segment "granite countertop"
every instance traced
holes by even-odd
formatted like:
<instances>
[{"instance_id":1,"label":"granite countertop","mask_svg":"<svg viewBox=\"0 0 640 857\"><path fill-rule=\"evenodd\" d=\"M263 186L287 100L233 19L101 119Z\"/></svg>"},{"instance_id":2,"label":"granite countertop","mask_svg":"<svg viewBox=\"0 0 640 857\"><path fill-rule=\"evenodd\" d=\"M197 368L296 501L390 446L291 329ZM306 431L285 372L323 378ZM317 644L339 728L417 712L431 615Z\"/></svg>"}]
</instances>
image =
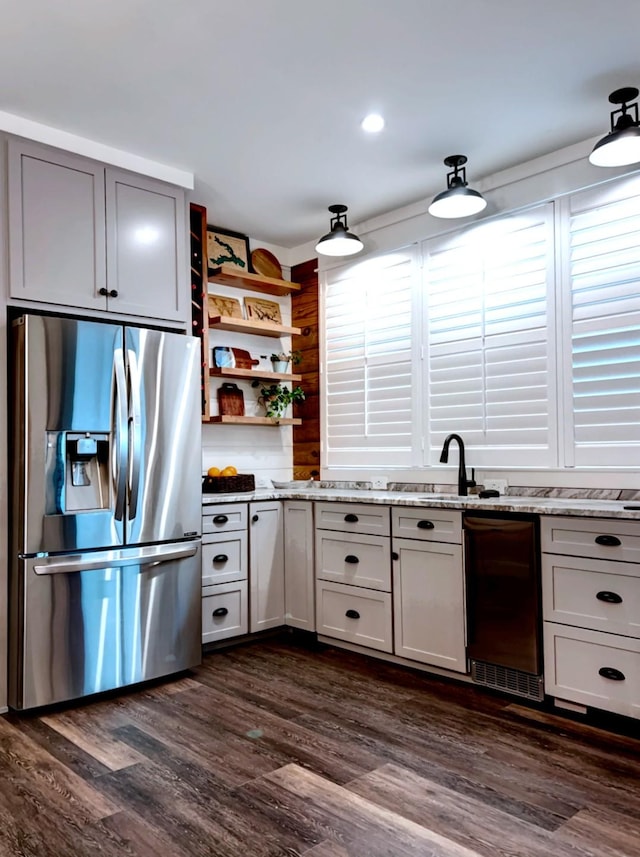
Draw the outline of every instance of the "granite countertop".
<instances>
[{"instance_id":1,"label":"granite countertop","mask_svg":"<svg viewBox=\"0 0 640 857\"><path fill-rule=\"evenodd\" d=\"M258 489L254 491L231 494L205 494L202 501L205 505L280 499L325 500L337 502L351 502L431 508L457 509L467 511L527 512L536 514L616 518L634 520L640 520L640 500L622 500L573 498L550 496L504 496L482 499L475 495L464 497L445 493L413 492L349 488L313 488L279 490L273 489Z\"/></svg>"}]
</instances>

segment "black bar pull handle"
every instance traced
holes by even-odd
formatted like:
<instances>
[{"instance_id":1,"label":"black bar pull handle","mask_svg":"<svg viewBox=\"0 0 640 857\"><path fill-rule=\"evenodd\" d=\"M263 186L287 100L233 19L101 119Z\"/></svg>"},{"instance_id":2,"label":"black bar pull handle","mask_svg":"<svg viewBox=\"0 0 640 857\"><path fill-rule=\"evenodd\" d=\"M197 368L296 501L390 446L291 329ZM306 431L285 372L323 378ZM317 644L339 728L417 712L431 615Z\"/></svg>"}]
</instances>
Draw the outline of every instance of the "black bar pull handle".
<instances>
[{"instance_id":1,"label":"black bar pull handle","mask_svg":"<svg viewBox=\"0 0 640 857\"><path fill-rule=\"evenodd\" d=\"M600 535L595 538L595 543L604 546L620 546L622 543L618 537L610 535Z\"/></svg>"},{"instance_id":2,"label":"black bar pull handle","mask_svg":"<svg viewBox=\"0 0 640 857\"><path fill-rule=\"evenodd\" d=\"M212 616L215 617L222 617L227 615L229 611L226 607L221 607L216 609L212 612Z\"/></svg>"},{"instance_id":3,"label":"black bar pull handle","mask_svg":"<svg viewBox=\"0 0 640 857\"><path fill-rule=\"evenodd\" d=\"M603 667L599 669L599 675L607 679L615 681L624 681L626 677L622 672L612 667Z\"/></svg>"},{"instance_id":4,"label":"black bar pull handle","mask_svg":"<svg viewBox=\"0 0 640 857\"><path fill-rule=\"evenodd\" d=\"M213 557L213 563L224 563L228 561L228 556L224 554L219 554Z\"/></svg>"},{"instance_id":5,"label":"black bar pull handle","mask_svg":"<svg viewBox=\"0 0 640 857\"><path fill-rule=\"evenodd\" d=\"M345 558L345 562L351 564L355 564L359 563L359 559L357 556L353 555L347 555Z\"/></svg>"},{"instance_id":6,"label":"black bar pull handle","mask_svg":"<svg viewBox=\"0 0 640 857\"><path fill-rule=\"evenodd\" d=\"M213 517L213 523L216 524L222 524L227 523L229 519L227 515L220 514Z\"/></svg>"},{"instance_id":7,"label":"black bar pull handle","mask_svg":"<svg viewBox=\"0 0 640 857\"><path fill-rule=\"evenodd\" d=\"M596 598L601 601L608 603L615 604L619 604L623 602L623 598L618 594L614 592L608 591L601 591L596 594Z\"/></svg>"},{"instance_id":8,"label":"black bar pull handle","mask_svg":"<svg viewBox=\"0 0 640 857\"><path fill-rule=\"evenodd\" d=\"M346 514L344 518L345 522L354 523L358 522L358 516L354 514L350 513Z\"/></svg>"},{"instance_id":9,"label":"black bar pull handle","mask_svg":"<svg viewBox=\"0 0 640 857\"><path fill-rule=\"evenodd\" d=\"M360 615L358 611L351 609L350 609L346 611L345 616L348 618L355 619L359 619Z\"/></svg>"},{"instance_id":10,"label":"black bar pull handle","mask_svg":"<svg viewBox=\"0 0 640 857\"><path fill-rule=\"evenodd\" d=\"M421 520L416 523L417 528L425 530L431 530L435 528L435 526L433 522L429 520Z\"/></svg>"}]
</instances>

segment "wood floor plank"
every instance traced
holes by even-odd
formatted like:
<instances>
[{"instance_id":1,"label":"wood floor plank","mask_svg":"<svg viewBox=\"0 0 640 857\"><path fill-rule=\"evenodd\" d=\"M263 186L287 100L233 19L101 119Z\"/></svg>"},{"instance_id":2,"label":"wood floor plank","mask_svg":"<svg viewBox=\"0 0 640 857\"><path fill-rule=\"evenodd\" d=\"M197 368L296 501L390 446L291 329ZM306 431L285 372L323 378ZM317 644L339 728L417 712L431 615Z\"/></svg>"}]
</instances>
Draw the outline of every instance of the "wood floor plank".
<instances>
[{"instance_id":1,"label":"wood floor plank","mask_svg":"<svg viewBox=\"0 0 640 857\"><path fill-rule=\"evenodd\" d=\"M243 787L241 791L248 791L268 796L282 814L304 815L310 824L327 839L338 843L349 856L365 854L371 857L393 854L397 857L412 857L417 854L426 857L478 857L478 853L381 806L373 803L297 765L292 764L266 775Z\"/></svg>"},{"instance_id":2,"label":"wood floor plank","mask_svg":"<svg viewBox=\"0 0 640 857\"><path fill-rule=\"evenodd\" d=\"M577 850L583 849L587 854L592 852L596 843L598 857L640 857L640 827L637 820L603 807L591 807L578 813L555 832L552 837L554 842L553 853L558 854L557 848L566 844Z\"/></svg>"},{"instance_id":3,"label":"wood floor plank","mask_svg":"<svg viewBox=\"0 0 640 857\"><path fill-rule=\"evenodd\" d=\"M59 712L41 717L42 722L62 735L68 740L76 744L86 753L92 756L109 770L117 770L137 763L142 760L137 753L113 738L109 726L105 727L102 721L107 715L106 705L94 712L85 708L77 709L72 712Z\"/></svg>"}]
</instances>

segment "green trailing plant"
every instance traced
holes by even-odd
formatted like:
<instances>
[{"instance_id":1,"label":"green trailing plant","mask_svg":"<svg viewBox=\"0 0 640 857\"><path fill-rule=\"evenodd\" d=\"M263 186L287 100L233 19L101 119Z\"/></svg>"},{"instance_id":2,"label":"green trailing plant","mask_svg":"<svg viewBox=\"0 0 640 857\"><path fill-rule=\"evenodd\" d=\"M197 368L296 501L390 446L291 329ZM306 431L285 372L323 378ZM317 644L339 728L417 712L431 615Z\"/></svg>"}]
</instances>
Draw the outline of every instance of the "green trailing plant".
<instances>
[{"instance_id":1,"label":"green trailing plant","mask_svg":"<svg viewBox=\"0 0 640 857\"><path fill-rule=\"evenodd\" d=\"M290 404L303 401L306 398L303 390L299 385L295 387L290 388L279 383L274 383L260 388L260 394L258 400L266 407L266 416L274 419L278 419L282 417Z\"/></svg>"}]
</instances>

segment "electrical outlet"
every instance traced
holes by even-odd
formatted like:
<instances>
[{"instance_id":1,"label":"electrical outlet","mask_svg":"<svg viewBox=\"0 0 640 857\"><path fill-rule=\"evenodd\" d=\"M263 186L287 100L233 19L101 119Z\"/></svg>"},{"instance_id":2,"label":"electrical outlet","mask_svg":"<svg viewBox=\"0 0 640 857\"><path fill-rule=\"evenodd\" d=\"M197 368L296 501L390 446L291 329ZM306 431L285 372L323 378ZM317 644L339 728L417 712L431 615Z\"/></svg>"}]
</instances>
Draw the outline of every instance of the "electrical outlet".
<instances>
[{"instance_id":1,"label":"electrical outlet","mask_svg":"<svg viewBox=\"0 0 640 857\"><path fill-rule=\"evenodd\" d=\"M371 480L372 488L375 489L386 489L388 484L388 479L385 477L376 477Z\"/></svg>"},{"instance_id":2,"label":"electrical outlet","mask_svg":"<svg viewBox=\"0 0 640 857\"><path fill-rule=\"evenodd\" d=\"M500 492L500 494L504 494L508 485L508 479L484 479L483 482L484 488L487 490L496 490Z\"/></svg>"}]
</instances>

